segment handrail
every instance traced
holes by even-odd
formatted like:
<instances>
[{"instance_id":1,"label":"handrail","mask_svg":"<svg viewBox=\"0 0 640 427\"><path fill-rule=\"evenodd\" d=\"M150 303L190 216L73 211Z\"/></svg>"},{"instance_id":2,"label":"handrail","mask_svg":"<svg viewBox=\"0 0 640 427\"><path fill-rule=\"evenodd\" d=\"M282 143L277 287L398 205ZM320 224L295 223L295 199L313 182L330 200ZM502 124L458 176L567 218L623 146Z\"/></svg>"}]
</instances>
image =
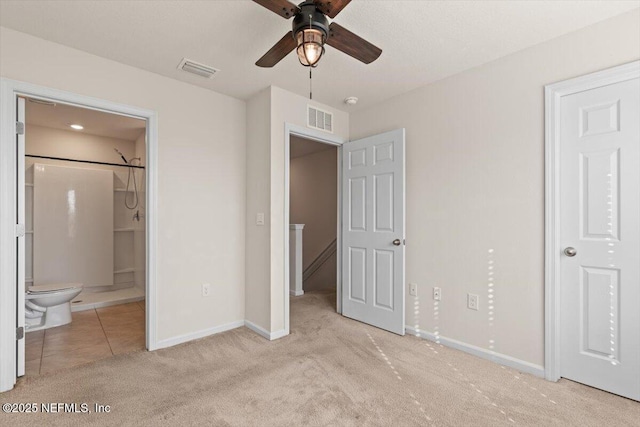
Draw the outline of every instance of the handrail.
<instances>
[{"instance_id":1,"label":"handrail","mask_svg":"<svg viewBox=\"0 0 640 427\"><path fill-rule=\"evenodd\" d=\"M303 272L303 282L310 278L314 274L330 259L332 255L336 253L337 249L337 239L334 239Z\"/></svg>"}]
</instances>

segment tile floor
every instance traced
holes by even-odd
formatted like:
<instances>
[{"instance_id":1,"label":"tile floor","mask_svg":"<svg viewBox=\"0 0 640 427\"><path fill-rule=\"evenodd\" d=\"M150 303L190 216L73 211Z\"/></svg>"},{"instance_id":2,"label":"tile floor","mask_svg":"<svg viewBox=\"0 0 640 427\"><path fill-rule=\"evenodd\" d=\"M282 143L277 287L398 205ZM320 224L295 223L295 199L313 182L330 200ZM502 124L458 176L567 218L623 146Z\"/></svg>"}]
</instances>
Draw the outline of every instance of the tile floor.
<instances>
[{"instance_id":1,"label":"tile floor","mask_svg":"<svg viewBox=\"0 0 640 427\"><path fill-rule=\"evenodd\" d=\"M114 355L145 349L145 305L144 301L130 303L72 313L72 324L34 332L26 333L26 365L25 370L26 376L35 376L87 363Z\"/></svg>"}]
</instances>

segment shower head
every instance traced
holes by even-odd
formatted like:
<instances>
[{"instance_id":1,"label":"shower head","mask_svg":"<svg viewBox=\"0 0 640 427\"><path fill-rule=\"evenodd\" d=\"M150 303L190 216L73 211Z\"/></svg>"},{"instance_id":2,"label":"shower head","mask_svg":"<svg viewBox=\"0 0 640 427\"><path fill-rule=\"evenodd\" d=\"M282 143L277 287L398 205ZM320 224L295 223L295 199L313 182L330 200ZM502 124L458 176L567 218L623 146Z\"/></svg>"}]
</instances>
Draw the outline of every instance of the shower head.
<instances>
[{"instance_id":1,"label":"shower head","mask_svg":"<svg viewBox=\"0 0 640 427\"><path fill-rule=\"evenodd\" d=\"M120 155L122 159L125 163L125 164L129 164L125 157L124 156L122 152L121 152L116 148L114 148L114 151Z\"/></svg>"}]
</instances>

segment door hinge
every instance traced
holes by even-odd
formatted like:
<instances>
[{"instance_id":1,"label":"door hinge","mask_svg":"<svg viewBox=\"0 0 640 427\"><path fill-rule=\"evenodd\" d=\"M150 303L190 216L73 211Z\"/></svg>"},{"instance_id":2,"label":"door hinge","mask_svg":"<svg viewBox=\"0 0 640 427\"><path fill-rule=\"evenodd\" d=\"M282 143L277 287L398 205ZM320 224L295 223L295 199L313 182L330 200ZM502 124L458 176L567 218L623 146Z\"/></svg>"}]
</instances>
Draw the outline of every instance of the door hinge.
<instances>
[{"instance_id":1,"label":"door hinge","mask_svg":"<svg viewBox=\"0 0 640 427\"><path fill-rule=\"evenodd\" d=\"M16 238L17 237L24 237L25 235L25 225L23 224L16 224L15 231Z\"/></svg>"},{"instance_id":2,"label":"door hinge","mask_svg":"<svg viewBox=\"0 0 640 427\"><path fill-rule=\"evenodd\" d=\"M16 340L20 340L24 338L24 332L25 334L24 328L25 327L21 326L16 329Z\"/></svg>"},{"instance_id":3,"label":"door hinge","mask_svg":"<svg viewBox=\"0 0 640 427\"><path fill-rule=\"evenodd\" d=\"M25 124L22 122L18 121L17 123L16 121L16 134L19 135L24 135L25 131Z\"/></svg>"}]
</instances>

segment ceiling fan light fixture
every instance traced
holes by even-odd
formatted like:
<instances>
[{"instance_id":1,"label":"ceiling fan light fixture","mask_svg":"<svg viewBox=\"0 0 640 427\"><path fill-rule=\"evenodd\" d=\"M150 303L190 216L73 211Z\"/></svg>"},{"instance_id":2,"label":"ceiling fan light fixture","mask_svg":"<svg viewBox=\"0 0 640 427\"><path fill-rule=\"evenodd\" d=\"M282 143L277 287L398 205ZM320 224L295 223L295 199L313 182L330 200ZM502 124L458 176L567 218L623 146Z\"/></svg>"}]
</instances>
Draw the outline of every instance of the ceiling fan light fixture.
<instances>
[{"instance_id":1,"label":"ceiling fan light fixture","mask_svg":"<svg viewBox=\"0 0 640 427\"><path fill-rule=\"evenodd\" d=\"M342 52L366 64L373 62L381 55L382 50L335 22L330 23L328 18L334 19L346 6L350 4L351 0L305 0L297 6L287 0L252 0L256 3L286 19L293 18L292 30L288 32L256 62L257 66L265 68L273 67L292 51L295 50L301 65L313 68L323 56L325 43Z\"/></svg>"},{"instance_id":2,"label":"ceiling fan light fixture","mask_svg":"<svg viewBox=\"0 0 640 427\"><path fill-rule=\"evenodd\" d=\"M296 36L297 46L297 54L300 63L305 66L315 67L317 65L325 51L324 46L326 39L325 34L320 30L313 28L306 28L308 29L303 29L297 32Z\"/></svg>"}]
</instances>

